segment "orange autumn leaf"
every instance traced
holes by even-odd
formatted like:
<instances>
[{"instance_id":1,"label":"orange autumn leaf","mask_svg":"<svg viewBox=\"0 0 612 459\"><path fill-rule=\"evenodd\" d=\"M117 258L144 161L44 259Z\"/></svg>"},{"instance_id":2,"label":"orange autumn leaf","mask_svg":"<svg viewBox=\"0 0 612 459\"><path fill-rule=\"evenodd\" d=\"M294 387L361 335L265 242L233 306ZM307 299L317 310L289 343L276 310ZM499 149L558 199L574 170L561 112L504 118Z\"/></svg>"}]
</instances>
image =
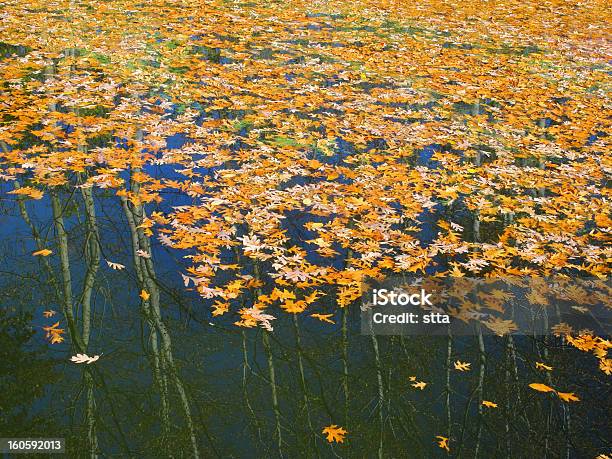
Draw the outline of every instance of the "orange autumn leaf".
<instances>
[{"instance_id":1,"label":"orange autumn leaf","mask_svg":"<svg viewBox=\"0 0 612 459\"><path fill-rule=\"evenodd\" d=\"M332 424L332 425L325 427L322 431L323 434L327 435L327 441L330 443L335 442L339 443L343 443L345 435L348 433L346 430L341 427Z\"/></svg>"},{"instance_id":2,"label":"orange autumn leaf","mask_svg":"<svg viewBox=\"0 0 612 459\"><path fill-rule=\"evenodd\" d=\"M215 301L215 302L212 307L213 309L212 313L213 317L221 316L222 315L229 310L229 303L219 301Z\"/></svg>"},{"instance_id":3,"label":"orange autumn leaf","mask_svg":"<svg viewBox=\"0 0 612 459\"><path fill-rule=\"evenodd\" d=\"M41 256L45 257L51 255L53 252L51 250L47 249L41 249L43 250L39 250L32 253L33 256Z\"/></svg>"},{"instance_id":4,"label":"orange autumn leaf","mask_svg":"<svg viewBox=\"0 0 612 459\"><path fill-rule=\"evenodd\" d=\"M554 392L556 391L552 388L544 384L540 383L533 383L529 384L529 387L537 391L544 392Z\"/></svg>"},{"instance_id":5,"label":"orange autumn leaf","mask_svg":"<svg viewBox=\"0 0 612 459\"><path fill-rule=\"evenodd\" d=\"M335 322L329 318L334 316L334 314L325 314L313 313L315 314L310 314L310 316L319 320L322 321L332 324L335 324Z\"/></svg>"},{"instance_id":6,"label":"orange autumn leaf","mask_svg":"<svg viewBox=\"0 0 612 459\"><path fill-rule=\"evenodd\" d=\"M442 436L436 436L435 438L437 439L438 443L438 447L444 449L449 452L450 452L450 449L448 444L449 440L449 438Z\"/></svg>"},{"instance_id":7,"label":"orange autumn leaf","mask_svg":"<svg viewBox=\"0 0 612 459\"><path fill-rule=\"evenodd\" d=\"M146 301L150 298L150 294L145 290L143 289L140 293L139 295L142 300Z\"/></svg>"},{"instance_id":8,"label":"orange autumn leaf","mask_svg":"<svg viewBox=\"0 0 612 459\"><path fill-rule=\"evenodd\" d=\"M44 196L43 192L35 188L26 186L12 191L9 191L8 194L13 194L30 197L30 198L34 199L39 200Z\"/></svg>"},{"instance_id":9,"label":"orange autumn leaf","mask_svg":"<svg viewBox=\"0 0 612 459\"><path fill-rule=\"evenodd\" d=\"M60 343L64 341L64 337L62 336L65 332L65 329L58 328L60 323L59 321L50 326L41 327L46 332L45 337L49 340L51 344L56 344Z\"/></svg>"},{"instance_id":10,"label":"orange autumn leaf","mask_svg":"<svg viewBox=\"0 0 612 459\"><path fill-rule=\"evenodd\" d=\"M581 400L573 393L572 392L568 393L560 392L556 392L556 394L562 401L567 402L576 402Z\"/></svg>"}]
</instances>

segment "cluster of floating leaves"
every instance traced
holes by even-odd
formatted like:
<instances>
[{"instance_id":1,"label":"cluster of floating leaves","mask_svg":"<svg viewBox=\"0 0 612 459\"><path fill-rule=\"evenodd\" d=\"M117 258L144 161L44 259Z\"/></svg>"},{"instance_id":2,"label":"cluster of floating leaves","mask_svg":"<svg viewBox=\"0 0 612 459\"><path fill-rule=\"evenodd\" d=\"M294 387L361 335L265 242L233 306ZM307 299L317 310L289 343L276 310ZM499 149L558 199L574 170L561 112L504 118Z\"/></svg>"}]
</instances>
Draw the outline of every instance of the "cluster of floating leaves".
<instances>
[{"instance_id":1,"label":"cluster of floating leaves","mask_svg":"<svg viewBox=\"0 0 612 459\"><path fill-rule=\"evenodd\" d=\"M336 304L341 309L361 298L362 282L398 273L431 274L441 277L584 276L608 279L612 222L608 181L610 170L609 44L604 2L510 1L496 4L471 1L427 2L264 2L105 2L30 1L3 0L0 55L0 179L14 185L13 195L37 200L56 187L91 187L108 190L146 209L160 203L141 223L147 235L184 254L190 265L183 274L186 287L193 288L212 306L213 317L229 316L237 326L273 329L274 311L303 314L333 325ZM609 341L565 328L557 331L578 349L596 354L602 370L610 375ZM185 204L164 209L164 198L179 194ZM332 424L326 433L339 442L344 434ZM500 335L513 331L511 323L496 323ZM438 436L440 447L448 449L448 439ZM108 261L113 270L124 266Z\"/></svg>"}]
</instances>

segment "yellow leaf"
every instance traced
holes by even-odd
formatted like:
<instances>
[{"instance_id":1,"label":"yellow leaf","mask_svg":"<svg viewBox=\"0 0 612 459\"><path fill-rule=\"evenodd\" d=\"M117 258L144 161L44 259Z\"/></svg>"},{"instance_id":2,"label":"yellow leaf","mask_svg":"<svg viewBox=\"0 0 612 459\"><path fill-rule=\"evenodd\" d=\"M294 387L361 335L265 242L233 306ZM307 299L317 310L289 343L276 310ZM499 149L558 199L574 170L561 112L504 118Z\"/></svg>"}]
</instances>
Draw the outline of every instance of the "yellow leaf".
<instances>
[{"instance_id":1,"label":"yellow leaf","mask_svg":"<svg viewBox=\"0 0 612 459\"><path fill-rule=\"evenodd\" d=\"M549 371L553 371L553 367L546 365L545 364L540 362L536 362L535 364L535 368L538 369Z\"/></svg>"},{"instance_id":2,"label":"yellow leaf","mask_svg":"<svg viewBox=\"0 0 612 459\"><path fill-rule=\"evenodd\" d=\"M483 406L491 408L496 408L499 406L495 403L490 401L484 400L483 399L482 404Z\"/></svg>"},{"instance_id":3,"label":"yellow leaf","mask_svg":"<svg viewBox=\"0 0 612 459\"><path fill-rule=\"evenodd\" d=\"M53 253L51 250L47 249L41 249L43 250L36 251L31 254L34 256L44 256L44 257L48 256Z\"/></svg>"},{"instance_id":4,"label":"yellow leaf","mask_svg":"<svg viewBox=\"0 0 612 459\"><path fill-rule=\"evenodd\" d=\"M27 187L27 186L8 192L8 194L15 194L29 197L37 200L42 199L43 195L44 195L43 192L37 189L30 187Z\"/></svg>"},{"instance_id":5,"label":"yellow leaf","mask_svg":"<svg viewBox=\"0 0 612 459\"><path fill-rule=\"evenodd\" d=\"M150 294L145 290L143 289L140 294L139 296L145 301L146 301L150 298Z\"/></svg>"},{"instance_id":6,"label":"yellow leaf","mask_svg":"<svg viewBox=\"0 0 612 459\"><path fill-rule=\"evenodd\" d=\"M454 368L459 371L469 371L471 363L460 362L459 360L454 363Z\"/></svg>"},{"instance_id":7,"label":"yellow leaf","mask_svg":"<svg viewBox=\"0 0 612 459\"><path fill-rule=\"evenodd\" d=\"M450 449L448 445L448 441L449 439L447 437L439 436L434 437L438 440L438 446L441 448L447 450L445 451L450 451Z\"/></svg>"},{"instance_id":8,"label":"yellow leaf","mask_svg":"<svg viewBox=\"0 0 612 459\"><path fill-rule=\"evenodd\" d=\"M229 310L229 303L227 303L219 301L215 301L215 302L212 307L213 309L212 314L214 317L222 315Z\"/></svg>"},{"instance_id":9,"label":"yellow leaf","mask_svg":"<svg viewBox=\"0 0 612 459\"><path fill-rule=\"evenodd\" d=\"M544 384L538 383L533 383L529 384L529 387L537 391L544 392L554 392L556 391L552 388Z\"/></svg>"},{"instance_id":10,"label":"yellow leaf","mask_svg":"<svg viewBox=\"0 0 612 459\"><path fill-rule=\"evenodd\" d=\"M332 315L334 314L323 314L313 313L315 314L311 314L310 316L317 319L321 321L327 322L333 324L335 324L335 322L329 318L334 316Z\"/></svg>"},{"instance_id":11,"label":"yellow leaf","mask_svg":"<svg viewBox=\"0 0 612 459\"><path fill-rule=\"evenodd\" d=\"M562 400L565 402L573 402L580 401L580 399L573 393L556 392L557 396Z\"/></svg>"}]
</instances>

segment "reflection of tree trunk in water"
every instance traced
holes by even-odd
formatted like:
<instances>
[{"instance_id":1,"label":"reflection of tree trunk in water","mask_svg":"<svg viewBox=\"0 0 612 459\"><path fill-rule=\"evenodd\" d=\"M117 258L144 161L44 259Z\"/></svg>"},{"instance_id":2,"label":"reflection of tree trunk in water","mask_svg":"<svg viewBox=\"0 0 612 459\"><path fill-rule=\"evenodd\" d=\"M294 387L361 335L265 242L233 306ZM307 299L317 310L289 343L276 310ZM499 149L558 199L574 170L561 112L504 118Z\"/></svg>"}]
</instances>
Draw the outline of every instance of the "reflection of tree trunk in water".
<instances>
[{"instance_id":1,"label":"reflection of tree trunk in water","mask_svg":"<svg viewBox=\"0 0 612 459\"><path fill-rule=\"evenodd\" d=\"M479 414L477 436L474 458L478 458L479 451L482 432L483 416L483 390L486 365L486 354L481 325L479 323L478 328L478 340L480 360L480 367L478 387L478 410Z\"/></svg>"},{"instance_id":2,"label":"reflection of tree trunk in water","mask_svg":"<svg viewBox=\"0 0 612 459\"><path fill-rule=\"evenodd\" d=\"M451 412L450 397L451 393L450 380L451 367L452 357L452 337L449 325L448 333L447 348L446 371L446 406L447 428L447 438L451 439Z\"/></svg>"},{"instance_id":3,"label":"reflection of tree trunk in water","mask_svg":"<svg viewBox=\"0 0 612 459\"><path fill-rule=\"evenodd\" d=\"M87 266L83 287L83 291L81 296L83 341L85 347L87 347L89 342L91 323L91 301L95 279L99 268L100 260L100 255L99 234L96 219L95 206L91 188L82 188L83 199L85 204L86 222L85 258Z\"/></svg>"},{"instance_id":4,"label":"reflection of tree trunk in water","mask_svg":"<svg viewBox=\"0 0 612 459\"><path fill-rule=\"evenodd\" d=\"M94 380L90 369L85 369L84 379L87 390L86 415L87 431L87 435L91 458L97 458L98 442L95 418L96 406L94 392Z\"/></svg>"},{"instance_id":5,"label":"reflection of tree trunk in water","mask_svg":"<svg viewBox=\"0 0 612 459\"><path fill-rule=\"evenodd\" d=\"M262 339L268 362L269 380L271 391L273 409L275 417L276 430L277 444L279 456L282 456L282 436L281 429L280 412L278 400L275 369L273 355L271 349L268 333L267 331L263 331L263 337Z\"/></svg>"},{"instance_id":6,"label":"reflection of tree trunk in water","mask_svg":"<svg viewBox=\"0 0 612 459\"><path fill-rule=\"evenodd\" d=\"M349 391L349 369L348 346L349 342L348 335L348 313L349 315L348 305L345 305L342 309L342 361L343 369L342 367L343 374L342 383L344 395L344 411L345 425L349 428L349 408L350 404ZM349 265L354 252L349 248L346 255L345 268Z\"/></svg>"},{"instance_id":7,"label":"reflection of tree trunk in water","mask_svg":"<svg viewBox=\"0 0 612 459\"><path fill-rule=\"evenodd\" d=\"M164 442L169 436L170 427L167 377L163 369L163 358L160 353L158 342L159 341L158 334L147 303L143 300L141 303L141 310L150 327L149 341L151 356L153 373L160 395L161 413L162 435ZM134 217L127 204L127 200L122 197L122 203L125 215L126 215L131 234L133 258L138 281L140 286L145 287L145 281L140 258L136 252L139 246L136 224Z\"/></svg>"},{"instance_id":8,"label":"reflection of tree trunk in water","mask_svg":"<svg viewBox=\"0 0 612 459\"><path fill-rule=\"evenodd\" d=\"M141 250L151 255L151 246L148 238L140 226L144 219L144 210L142 204L134 205L128 202L126 198L122 196L122 203L128 222L132 238L134 266L141 286L151 296L146 300L142 299L141 306L151 326L151 342L155 365L159 367L153 371L159 374L158 383L162 395L162 425L165 428L169 426L169 405L167 399L167 377L166 372L168 372L180 399L189 432L193 456L199 458L199 449L188 397L175 365L172 353L172 347L170 335L161 317L160 306L160 297L155 270L151 258L139 256L137 252ZM138 184L132 180L131 191L138 197L139 188ZM158 337L161 350L160 354L158 348ZM165 394L167 401L163 400Z\"/></svg>"},{"instance_id":9,"label":"reflection of tree trunk in water","mask_svg":"<svg viewBox=\"0 0 612 459\"><path fill-rule=\"evenodd\" d=\"M378 402L379 434L379 442L378 455L379 459L383 459L383 433L384 419L383 415L384 399L384 392L382 372L382 368L379 351L378 340L376 336L372 333L371 336L372 344L374 351L376 369L378 393Z\"/></svg>"},{"instance_id":10,"label":"reflection of tree trunk in water","mask_svg":"<svg viewBox=\"0 0 612 459\"><path fill-rule=\"evenodd\" d=\"M82 312L82 328L83 332L82 339L86 351L89 342L91 327L91 300L95 279L99 268L100 260L100 250L98 229L96 219L95 206L91 188L81 188L85 206L86 220L86 236L84 252L87 265L87 270L85 276L81 298ZM92 458L97 456L98 443L96 430L95 415L94 380L90 370L86 368L84 376L87 393L86 418L87 422L88 441Z\"/></svg>"},{"instance_id":11,"label":"reflection of tree trunk in water","mask_svg":"<svg viewBox=\"0 0 612 459\"><path fill-rule=\"evenodd\" d=\"M57 190L51 190L51 200L55 231L56 233L60 258L62 297L64 315L67 321L70 333L77 352L81 353L85 353L85 347L81 335L77 329L74 314L72 298L72 283L69 258L67 233L65 228L63 216L63 211Z\"/></svg>"},{"instance_id":12,"label":"reflection of tree trunk in water","mask_svg":"<svg viewBox=\"0 0 612 459\"><path fill-rule=\"evenodd\" d=\"M85 247L85 257L87 268L81 297L82 311L82 334L78 329L74 314L72 296L72 281L70 269L67 232L64 224L63 211L58 193L54 190L51 191L51 199L54 225L58 241L58 247L60 258L61 275L63 296L63 309L68 325L71 337L77 351L81 353L87 353L91 324L91 296L96 275L99 265L99 244L93 199L90 189L83 189L87 223ZM84 372L84 381L86 389L86 405L85 416L87 428L87 435L90 457L97 457L98 442L95 419L96 413L95 407L94 382L91 369L86 368Z\"/></svg>"},{"instance_id":13,"label":"reflection of tree trunk in water","mask_svg":"<svg viewBox=\"0 0 612 459\"><path fill-rule=\"evenodd\" d=\"M344 395L344 411L345 425L349 425L349 386L348 382L349 378L348 357L348 306L345 306L342 310L342 354L343 374L342 383Z\"/></svg>"},{"instance_id":14,"label":"reflection of tree trunk in water","mask_svg":"<svg viewBox=\"0 0 612 459\"><path fill-rule=\"evenodd\" d=\"M293 314L293 324L294 326L298 365L300 376L300 381L303 393L304 405L306 412L307 421L310 433L311 431L314 450L318 456L318 451L316 445L316 433L313 427L311 418L309 397L308 396L308 392L305 375L302 354L303 350L302 349L301 339L298 320L296 314Z\"/></svg>"},{"instance_id":15,"label":"reflection of tree trunk in water","mask_svg":"<svg viewBox=\"0 0 612 459\"><path fill-rule=\"evenodd\" d=\"M256 429L259 441L263 444L262 440L260 423L252 407L249 397L248 389L247 384L247 372L251 371L251 367L249 363L247 347L247 343L246 334L243 329L242 334L242 340L243 362L243 396L247 407L253 419L254 425Z\"/></svg>"},{"instance_id":16,"label":"reflection of tree trunk in water","mask_svg":"<svg viewBox=\"0 0 612 459\"><path fill-rule=\"evenodd\" d=\"M81 340L75 323L70 332L72 342L78 346L79 341L82 340L82 351L86 353L89 340L90 330L90 301L93 284L99 263L99 241L97 237L97 228L95 224L95 213L86 210L88 214L88 221L92 223L88 228L88 242L90 246L86 251L86 256L91 256L88 260L88 274L92 280L84 282L82 299L83 309L83 332ZM94 380L90 369L85 369L84 380L87 392L86 413L87 435L91 458L97 456L98 443L95 420ZM38 250L43 250L45 246L36 227L30 218L23 198L18 197L18 205L21 216L29 228ZM60 291L56 277L47 258L43 258L42 262L48 276L49 282L53 287L58 301L66 306L66 294ZM58 196L55 196L54 223L58 221L55 217L56 214L61 218L61 207ZM62 218L60 233L62 229L66 243L60 245L60 256L67 251L67 240ZM89 241L91 227L96 228L95 240L92 245ZM67 272L62 259L62 276L65 272L70 273L69 264ZM20 188L19 182L15 179L14 184L15 190ZM89 192L91 206L94 200ZM86 208L90 205L86 201ZM69 284L69 291L73 290ZM90 221L89 216L94 216Z\"/></svg>"},{"instance_id":17,"label":"reflection of tree trunk in water","mask_svg":"<svg viewBox=\"0 0 612 459\"><path fill-rule=\"evenodd\" d=\"M271 392L273 409L275 417L275 426L277 441L278 453L282 458L282 438L281 423L276 381L276 375L274 363L274 359L267 331L263 331L262 340L268 363L268 376ZM261 281L261 275L259 265L257 261L254 261L253 266L254 272L254 276L257 281ZM256 288L255 292L258 297L261 293L260 289Z\"/></svg>"}]
</instances>

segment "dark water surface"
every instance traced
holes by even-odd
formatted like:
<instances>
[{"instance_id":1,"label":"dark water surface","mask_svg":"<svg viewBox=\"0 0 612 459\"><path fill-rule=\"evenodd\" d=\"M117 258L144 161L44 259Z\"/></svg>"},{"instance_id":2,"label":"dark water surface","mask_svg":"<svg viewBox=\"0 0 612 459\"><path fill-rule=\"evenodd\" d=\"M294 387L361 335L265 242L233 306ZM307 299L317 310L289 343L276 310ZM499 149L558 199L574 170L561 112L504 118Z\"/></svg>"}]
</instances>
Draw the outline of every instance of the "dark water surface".
<instances>
[{"instance_id":1,"label":"dark water surface","mask_svg":"<svg viewBox=\"0 0 612 459\"><path fill-rule=\"evenodd\" d=\"M194 457L196 448L200 457L435 457L447 454L435 444L435 435L450 436L453 457L593 457L609 444L608 405L600 403L609 387L597 372L596 362L575 349L561 349L561 342L554 339L484 337L485 355L479 351L478 337L452 338L444 337L374 337L360 335L358 305L334 315L334 325L276 311L275 331L264 338L265 330L236 328L230 320L211 319L210 304L183 285L184 253L154 243L153 260L161 293L162 319L169 333L174 367L160 369L167 384L167 415L161 407L160 388L155 379L150 330L140 308L139 289L132 262L129 229L117 198L97 191L95 199L102 258L94 283L89 354L101 356L92 366L70 363L71 341L69 329L64 343L49 345L41 328L59 320L62 328L68 328L62 314L62 295L52 287L60 278L56 231L48 199L25 202L29 226L5 183L0 196L0 436L4 437L65 437L68 457ZM78 298L86 271L84 252L87 238L82 200L77 193L61 195L67 232L74 299L79 316ZM580 392L581 402L570 405L526 387L531 382L546 382L546 376L533 368L533 361L545 361L555 367L557 377ZM348 430L344 444L327 443L321 430L332 423ZM30 255L36 248L31 228L55 254L45 259ZM479 410L477 392L479 380L483 380L483 398L497 402L498 409ZM448 367L453 360L472 362L472 370L463 374ZM184 197L167 196L165 206L187 203ZM422 391L411 386L410 376L428 384ZM125 264L125 270L111 270L104 260ZM44 310L59 311L55 317L43 318ZM328 311L337 311L332 297Z\"/></svg>"}]
</instances>

